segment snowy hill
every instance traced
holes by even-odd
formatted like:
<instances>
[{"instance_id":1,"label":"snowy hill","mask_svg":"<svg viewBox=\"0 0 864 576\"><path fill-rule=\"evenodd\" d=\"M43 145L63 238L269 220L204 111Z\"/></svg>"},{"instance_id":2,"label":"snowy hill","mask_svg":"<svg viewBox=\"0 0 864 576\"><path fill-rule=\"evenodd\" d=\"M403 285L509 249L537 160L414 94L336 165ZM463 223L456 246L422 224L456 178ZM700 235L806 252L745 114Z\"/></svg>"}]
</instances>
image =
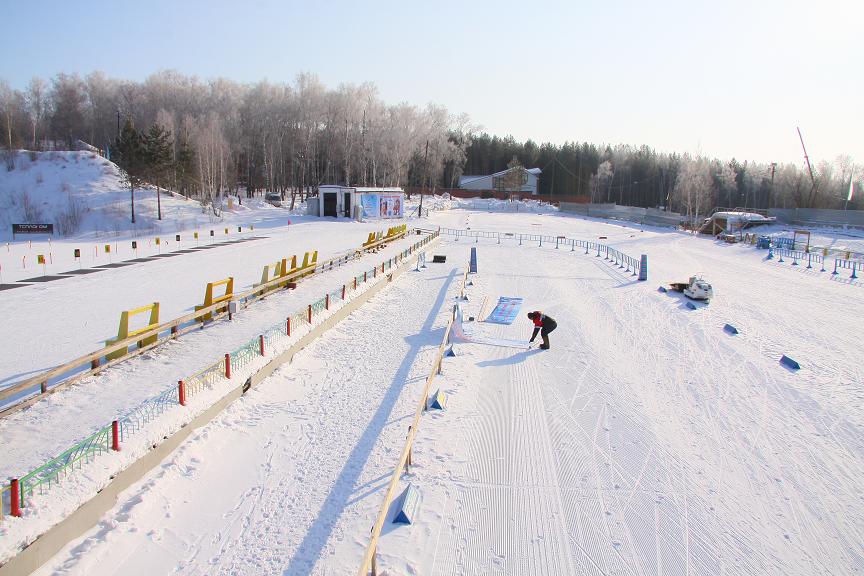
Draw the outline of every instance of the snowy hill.
<instances>
[{"instance_id":1,"label":"snowy hill","mask_svg":"<svg viewBox=\"0 0 864 576\"><path fill-rule=\"evenodd\" d=\"M90 151L42 152L18 151L14 170L0 172L0 239L11 240L11 223L54 223L56 235L67 237L131 236L186 230L218 222L247 221L255 212L258 219L263 211L285 214L286 210L274 208L258 199L246 201L242 206L235 203L220 219L201 207L200 202L161 190L162 221L158 221L156 189L151 187L135 190L136 225L130 222L130 189L123 183L120 169L112 162Z\"/></svg>"}]
</instances>

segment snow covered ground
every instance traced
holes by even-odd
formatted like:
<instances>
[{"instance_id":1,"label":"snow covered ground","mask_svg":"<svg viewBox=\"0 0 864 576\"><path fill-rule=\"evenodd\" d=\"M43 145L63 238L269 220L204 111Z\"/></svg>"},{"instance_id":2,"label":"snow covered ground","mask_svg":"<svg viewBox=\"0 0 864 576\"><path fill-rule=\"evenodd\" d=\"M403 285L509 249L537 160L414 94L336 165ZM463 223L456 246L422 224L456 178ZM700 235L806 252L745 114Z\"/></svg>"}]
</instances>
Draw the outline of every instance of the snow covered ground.
<instances>
[{"instance_id":1,"label":"snow covered ground","mask_svg":"<svg viewBox=\"0 0 864 576\"><path fill-rule=\"evenodd\" d=\"M422 493L418 522L406 527L387 523L379 548L379 569L386 574L841 574L864 571L864 505L860 493L864 472L861 343L862 283L764 259L765 252L681 233L550 213L493 213L455 209L433 213L429 221L438 226L598 240L636 257L649 254L649 281L642 283L595 255L544 246L446 241L436 248L448 261L403 276L201 430L140 483L129 489L100 525L49 561L39 574L348 574L355 573L453 302L470 246L478 248L480 268L469 291L466 315L476 316L501 296L524 297L524 309L512 326L477 323L470 328L501 338L527 338L531 328L523 313L538 308L559 320L550 351L528 351L459 343L436 383L450 395L447 410L425 415L416 443L410 480ZM57 396L58 412L23 411L16 425L1 423L4 454L40 427L58 431L91 410L98 386L116 387L133 376L166 366L193 368L196 357L183 340ZM220 248L103 273L128 275L127 288L148 278L153 264L195 269L194 294ZM202 331L201 339L245 339L295 304L268 298L260 309L250 309L237 330ZM700 273L715 287L711 304L688 310L681 295L659 293L656 286ZM332 249L355 241L362 224L326 223ZM95 288L67 279L69 296L83 299ZM245 260L261 240L236 245L235 264ZM56 298L31 314L44 319L63 301ZM802 363L793 373L778 363L783 353ZM0 535L9 534L11 524L35 520L27 516L0 523ZM294 226L267 232L271 239L298 233ZM725 322L738 327L737 337L723 332Z\"/></svg>"}]
</instances>

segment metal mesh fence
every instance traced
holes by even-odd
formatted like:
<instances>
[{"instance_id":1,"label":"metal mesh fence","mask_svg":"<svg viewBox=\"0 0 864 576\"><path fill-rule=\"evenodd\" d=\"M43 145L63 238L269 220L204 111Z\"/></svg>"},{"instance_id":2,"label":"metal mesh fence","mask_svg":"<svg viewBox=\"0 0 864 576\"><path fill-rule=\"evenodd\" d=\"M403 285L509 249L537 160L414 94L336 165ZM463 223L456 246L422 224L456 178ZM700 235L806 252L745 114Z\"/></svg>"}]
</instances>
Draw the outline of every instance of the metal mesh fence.
<instances>
[{"instance_id":1,"label":"metal mesh fence","mask_svg":"<svg viewBox=\"0 0 864 576\"><path fill-rule=\"evenodd\" d=\"M305 308L292 313L285 322L270 327L263 334L266 350L284 346L315 323L314 317L326 309L328 297L330 305L349 300L351 295L361 291L363 284L371 281L386 270L391 270L404 258L410 255L415 249L423 247L439 234L434 232L402 252L365 273L354 276L351 282L334 290ZM112 426L110 424L19 479L21 505L27 495L32 495L37 489L41 493L60 481L63 476L91 461L98 455L111 450L112 438ZM171 386L118 419L119 440L123 441L157 418L170 408L179 405L179 392L177 386ZM205 388L213 388L216 383L225 377L225 359L223 358L184 380L186 397L191 397ZM229 354L232 370L245 370L260 354L260 340L256 337ZM4 514L4 508L9 509L10 488L8 484L0 488L0 520ZM288 335L288 322L292 333ZM309 316L310 308L312 312L311 323Z\"/></svg>"},{"instance_id":2,"label":"metal mesh fence","mask_svg":"<svg viewBox=\"0 0 864 576\"><path fill-rule=\"evenodd\" d=\"M59 482L61 476L65 476L67 472L74 469L76 465L80 468L83 464L92 461L97 454L111 450L111 425L101 429L81 442L19 479L21 502L22 506L26 495L32 495L37 488L41 491L51 488L51 484Z\"/></svg>"}]
</instances>

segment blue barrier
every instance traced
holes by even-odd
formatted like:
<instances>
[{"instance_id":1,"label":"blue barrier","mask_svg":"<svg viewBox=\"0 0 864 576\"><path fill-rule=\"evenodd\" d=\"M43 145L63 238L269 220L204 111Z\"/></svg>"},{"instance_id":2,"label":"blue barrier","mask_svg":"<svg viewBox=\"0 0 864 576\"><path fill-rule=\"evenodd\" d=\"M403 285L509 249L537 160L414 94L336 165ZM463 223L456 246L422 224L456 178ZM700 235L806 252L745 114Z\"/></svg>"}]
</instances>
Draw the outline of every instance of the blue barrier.
<instances>
[{"instance_id":1,"label":"blue barrier","mask_svg":"<svg viewBox=\"0 0 864 576\"><path fill-rule=\"evenodd\" d=\"M838 275L838 269L850 269L851 271L850 279L857 279L858 277L855 270L860 270L864 267L864 263L855 260L835 259L834 272L833 270L832 275Z\"/></svg>"},{"instance_id":2,"label":"blue barrier","mask_svg":"<svg viewBox=\"0 0 864 576\"><path fill-rule=\"evenodd\" d=\"M775 247L786 248L784 249L794 250L794 238L776 237L771 238L771 242Z\"/></svg>"},{"instance_id":3,"label":"blue barrier","mask_svg":"<svg viewBox=\"0 0 864 576\"><path fill-rule=\"evenodd\" d=\"M806 252L786 249L787 248L777 248L769 249L769 260L775 252L779 257L778 262L785 262L783 255L793 260L792 265L795 266L799 265L799 260L808 262L806 268L811 269L813 266L813 262L821 264L821 271L824 271L824 259L822 255L814 252Z\"/></svg>"},{"instance_id":4,"label":"blue barrier","mask_svg":"<svg viewBox=\"0 0 864 576\"><path fill-rule=\"evenodd\" d=\"M780 363L792 369L796 370L800 369L800 364L796 361L792 359L785 355L782 355L781 360L780 358Z\"/></svg>"},{"instance_id":5,"label":"blue barrier","mask_svg":"<svg viewBox=\"0 0 864 576\"><path fill-rule=\"evenodd\" d=\"M666 293L668 291L665 287L661 286L659 288L658 286L658 291L664 293Z\"/></svg>"},{"instance_id":6,"label":"blue barrier","mask_svg":"<svg viewBox=\"0 0 864 576\"><path fill-rule=\"evenodd\" d=\"M400 498L400 502L392 523L412 524L416 516L419 505L419 492L413 485L409 484Z\"/></svg>"},{"instance_id":7,"label":"blue barrier","mask_svg":"<svg viewBox=\"0 0 864 576\"><path fill-rule=\"evenodd\" d=\"M692 310L696 310L697 308L697 307L693 302L689 302L689 300L686 304L687 308L691 309Z\"/></svg>"},{"instance_id":8,"label":"blue barrier","mask_svg":"<svg viewBox=\"0 0 864 576\"><path fill-rule=\"evenodd\" d=\"M446 357L455 357L456 355L453 349L452 345L447 348L447 349L444 355Z\"/></svg>"},{"instance_id":9,"label":"blue barrier","mask_svg":"<svg viewBox=\"0 0 864 576\"><path fill-rule=\"evenodd\" d=\"M476 247L472 247L471 252L469 266L469 273L477 273L477 256Z\"/></svg>"},{"instance_id":10,"label":"blue barrier","mask_svg":"<svg viewBox=\"0 0 864 576\"><path fill-rule=\"evenodd\" d=\"M739 333L738 329L730 324L728 324L728 323L724 325L724 331L734 335L740 334Z\"/></svg>"}]
</instances>

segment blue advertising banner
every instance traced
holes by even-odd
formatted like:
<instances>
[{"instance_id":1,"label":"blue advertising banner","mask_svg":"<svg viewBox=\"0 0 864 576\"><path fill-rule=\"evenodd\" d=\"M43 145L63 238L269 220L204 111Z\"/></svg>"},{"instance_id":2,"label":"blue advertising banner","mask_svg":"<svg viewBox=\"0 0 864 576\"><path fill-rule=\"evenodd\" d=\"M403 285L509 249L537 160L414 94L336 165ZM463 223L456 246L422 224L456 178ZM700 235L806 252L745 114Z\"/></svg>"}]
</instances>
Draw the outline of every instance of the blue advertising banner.
<instances>
[{"instance_id":1,"label":"blue advertising banner","mask_svg":"<svg viewBox=\"0 0 864 576\"><path fill-rule=\"evenodd\" d=\"M364 218L376 218L380 217L379 210L379 196L376 194L363 194L360 195Z\"/></svg>"}]
</instances>

